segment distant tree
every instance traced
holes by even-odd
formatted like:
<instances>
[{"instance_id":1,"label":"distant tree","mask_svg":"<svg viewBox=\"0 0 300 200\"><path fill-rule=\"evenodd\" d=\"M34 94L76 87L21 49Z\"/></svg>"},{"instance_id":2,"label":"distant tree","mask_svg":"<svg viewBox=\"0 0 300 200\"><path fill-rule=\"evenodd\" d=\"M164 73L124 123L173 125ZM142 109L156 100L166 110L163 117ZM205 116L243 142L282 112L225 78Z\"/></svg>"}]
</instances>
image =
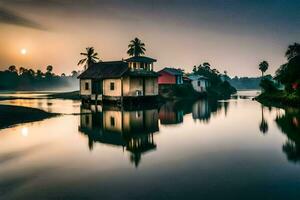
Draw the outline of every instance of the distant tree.
<instances>
[{"instance_id":1,"label":"distant tree","mask_svg":"<svg viewBox=\"0 0 300 200\"><path fill-rule=\"evenodd\" d=\"M228 77L228 73L225 69L224 71L224 75L222 75L223 79L222 77L223 81L227 80L225 81L230 81L231 80L229 76Z\"/></svg>"},{"instance_id":2,"label":"distant tree","mask_svg":"<svg viewBox=\"0 0 300 200\"><path fill-rule=\"evenodd\" d=\"M32 69L28 69L27 73L28 73L29 76L34 77L35 73L36 72Z\"/></svg>"},{"instance_id":3,"label":"distant tree","mask_svg":"<svg viewBox=\"0 0 300 200\"><path fill-rule=\"evenodd\" d=\"M299 55L300 55L300 45L299 43L295 43L293 44L288 46L288 48L285 54L285 55L287 58L289 60Z\"/></svg>"},{"instance_id":4,"label":"distant tree","mask_svg":"<svg viewBox=\"0 0 300 200\"><path fill-rule=\"evenodd\" d=\"M52 73L53 69L53 66L51 65L49 65L46 67L47 73Z\"/></svg>"},{"instance_id":5,"label":"distant tree","mask_svg":"<svg viewBox=\"0 0 300 200\"><path fill-rule=\"evenodd\" d=\"M127 54L130 56L133 56L138 57L136 56L144 55L146 50L145 48L145 44L141 42L141 40L136 37L134 40L131 40L128 46L129 50L128 48Z\"/></svg>"},{"instance_id":6,"label":"distant tree","mask_svg":"<svg viewBox=\"0 0 300 200\"><path fill-rule=\"evenodd\" d=\"M267 70L269 66L268 62L266 61L262 61L259 65L259 69L262 73L262 77L264 77L264 74Z\"/></svg>"},{"instance_id":7,"label":"distant tree","mask_svg":"<svg viewBox=\"0 0 300 200\"><path fill-rule=\"evenodd\" d=\"M278 91L278 90L275 84L271 79L273 78L271 77L272 78L267 78L261 79L260 86L263 90L265 92L274 92Z\"/></svg>"},{"instance_id":8,"label":"distant tree","mask_svg":"<svg viewBox=\"0 0 300 200\"><path fill-rule=\"evenodd\" d=\"M71 76L73 77L77 77L78 76L78 72L74 70L71 72Z\"/></svg>"},{"instance_id":9,"label":"distant tree","mask_svg":"<svg viewBox=\"0 0 300 200\"><path fill-rule=\"evenodd\" d=\"M216 69L213 69L212 72L218 75L221 73Z\"/></svg>"},{"instance_id":10,"label":"distant tree","mask_svg":"<svg viewBox=\"0 0 300 200\"><path fill-rule=\"evenodd\" d=\"M197 66L196 71L198 71L202 69L203 67L201 63L199 66L198 64L198 68ZM195 67L196 67L196 66L195 65Z\"/></svg>"},{"instance_id":11,"label":"distant tree","mask_svg":"<svg viewBox=\"0 0 300 200\"><path fill-rule=\"evenodd\" d=\"M8 70L11 72L17 72L17 69L15 65L10 65L12 66L9 66Z\"/></svg>"},{"instance_id":12,"label":"distant tree","mask_svg":"<svg viewBox=\"0 0 300 200\"><path fill-rule=\"evenodd\" d=\"M197 72L197 67L195 66L197 65L193 66L193 71L192 69L193 73L195 73Z\"/></svg>"},{"instance_id":13,"label":"distant tree","mask_svg":"<svg viewBox=\"0 0 300 200\"><path fill-rule=\"evenodd\" d=\"M84 58L80 60L79 59L78 65L84 65L84 68L85 70L94 63L99 62L97 61L101 61L98 56L98 53L95 52L93 47L87 47L85 53L81 53L79 54L86 57Z\"/></svg>"},{"instance_id":14,"label":"distant tree","mask_svg":"<svg viewBox=\"0 0 300 200\"><path fill-rule=\"evenodd\" d=\"M207 69L210 69L211 65L207 62L205 62L202 64L203 66L204 67Z\"/></svg>"},{"instance_id":15,"label":"distant tree","mask_svg":"<svg viewBox=\"0 0 300 200\"><path fill-rule=\"evenodd\" d=\"M26 73L27 69L23 67L20 67L19 70L19 74L21 75L25 73Z\"/></svg>"},{"instance_id":16,"label":"distant tree","mask_svg":"<svg viewBox=\"0 0 300 200\"><path fill-rule=\"evenodd\" d=\"M62 72L61 77L65 77L66 75L67 74L63 73Z\"/></svg>"},{"instance_id":17,"label":"distant tree","mask_svg":"<svg viewBox=\"0 0 300 200\"><path fill-rule=\"evenodd\" d=\"M49 78L53 77L53 72L52 74L53 68L53 66L52 65L48 65L46 68L46 73L45 74L46 78L51 79Z\"/></svg>"},{"instance_id":18,"label":"distant tree","mask_svg":"<svg viewBox=\"0 0 300 200\"><path fill-rule=\"evenodd\" d=\"M43 72L41 70L37 70L36 73L36 75L37 79L41 79L43 76Z\"/></svg>"}]
</instances>

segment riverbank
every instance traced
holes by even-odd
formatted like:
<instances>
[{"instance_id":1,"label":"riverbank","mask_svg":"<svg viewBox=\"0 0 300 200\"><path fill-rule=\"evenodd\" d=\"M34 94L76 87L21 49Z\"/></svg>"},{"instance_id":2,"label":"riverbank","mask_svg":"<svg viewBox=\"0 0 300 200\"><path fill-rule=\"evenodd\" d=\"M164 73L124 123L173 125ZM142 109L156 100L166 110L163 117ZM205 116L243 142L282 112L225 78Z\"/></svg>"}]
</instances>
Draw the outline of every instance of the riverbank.
<instances>
[{"instance_id":1,"label":"riverbank","mask_svg":"<svg viewBox=\"0 0 300 200\"><path fill-rule=\"evenodd\" d=\"M215 100L226 99L230 98L231 95L236 93L238 91L230 85L225 82L215 87L212 87L208 88L206 92L199 93L194 90L191 84L170 85L160 86L159 89L159 97L160 99L169 100L191 100L205 98L213 99Z\"/></svg>"},{"instance_id":2,"label":"riverbank","mask_svg":"<svg viewBox=\"0 0 300 200\"><path fill-rule=\"evenodd\" d=\"M17 124L30 122L39 121L48 118L53 117L58 115L54 113L49 113L39 109L26 107L18 106L4 105L0 105L0 129L9 127Z\"/></svg>"},{"instance_id":3,"label":"riverbank","mask_svg":"<svg viewBox=\"0 0 300 200\"><path fill-rule=\"evenodd\" d=\"M264 105L268 106L283 107L299 107L300 105L300 97L295 93L289 94L284 91L274 91L276 92L269 93L265 92L254 98L256 100Z\"/></svg>"}]
</instances>

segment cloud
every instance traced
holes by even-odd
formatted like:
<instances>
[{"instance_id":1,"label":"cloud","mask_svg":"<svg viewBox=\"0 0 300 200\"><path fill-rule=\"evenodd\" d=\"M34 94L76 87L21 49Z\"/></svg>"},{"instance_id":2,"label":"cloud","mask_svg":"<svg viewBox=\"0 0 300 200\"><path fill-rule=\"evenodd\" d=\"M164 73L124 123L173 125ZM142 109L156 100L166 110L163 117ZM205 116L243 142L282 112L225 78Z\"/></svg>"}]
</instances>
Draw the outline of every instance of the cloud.
<instances>
[{"instance_id":1,"label":"cloud","mask_svg":"<svg viewBox=\"0 0 300 200\"><path fill-rule=\"evenodd\" d=\"M0 23L10 24L20 26L36 29L41 30L46 30L46 28L39 24L31 20L19 15L16 13L12 11L2 7L0 7Z\"/></svg>"}]
</instances>

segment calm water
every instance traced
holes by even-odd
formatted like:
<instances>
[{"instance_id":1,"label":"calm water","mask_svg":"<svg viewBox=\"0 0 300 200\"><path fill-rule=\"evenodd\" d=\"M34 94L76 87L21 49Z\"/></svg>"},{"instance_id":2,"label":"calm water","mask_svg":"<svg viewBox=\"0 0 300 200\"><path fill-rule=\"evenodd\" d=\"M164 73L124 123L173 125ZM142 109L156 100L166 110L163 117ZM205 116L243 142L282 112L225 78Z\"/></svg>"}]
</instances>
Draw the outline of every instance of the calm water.
<instances>
[{"instance_id":1,"label":"calm water","mask_svg":"<svg viewBox=\"0 0 300 200\"><path fill-rule=\"evenodd\" d=\"M158 108L150 108L143 110L122 109L111 107L82 107L79 102L55 100L23 100L5 101L0 103L36 107L52 112L66 113L65 115L37 122L18 125L14 127L0 130L0 199L273 199L300 199L300 112L294 109L285 110L265 107L250 99L250 95L243 94L227 101L213 102L204 101L190 102L170 102Z\"/></svg>"}]
</instances>

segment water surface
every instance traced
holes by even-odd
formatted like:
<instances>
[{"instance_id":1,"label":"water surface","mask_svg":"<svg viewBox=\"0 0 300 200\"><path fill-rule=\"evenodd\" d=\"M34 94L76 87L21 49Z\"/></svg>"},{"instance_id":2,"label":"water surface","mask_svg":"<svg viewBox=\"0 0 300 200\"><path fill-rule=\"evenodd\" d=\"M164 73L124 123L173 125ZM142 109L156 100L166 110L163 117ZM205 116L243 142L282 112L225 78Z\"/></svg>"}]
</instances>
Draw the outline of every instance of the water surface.
<instances>
[{"instance_id":1,"label":"water surface","mask_svg":"<svg viewBox=\"0 0 300 200\"><path fill-rule=\"evenodd\" d=\"M228 101L212 102L204 100L193 102L169 102L159 107L136 110L127 108L82 106L76 101L50 100L26 100L22 105L36 107L52 112L58 112L68 114L38 122L17 125L0 131L0 199L298 199L300 192L300 119L298 110L288 109L266 108L248 98L237 97ZM19 100L2 102L2 103L21 105ZM70 115L77 112L81 115Z\"/></svg>"}]
</instances>

